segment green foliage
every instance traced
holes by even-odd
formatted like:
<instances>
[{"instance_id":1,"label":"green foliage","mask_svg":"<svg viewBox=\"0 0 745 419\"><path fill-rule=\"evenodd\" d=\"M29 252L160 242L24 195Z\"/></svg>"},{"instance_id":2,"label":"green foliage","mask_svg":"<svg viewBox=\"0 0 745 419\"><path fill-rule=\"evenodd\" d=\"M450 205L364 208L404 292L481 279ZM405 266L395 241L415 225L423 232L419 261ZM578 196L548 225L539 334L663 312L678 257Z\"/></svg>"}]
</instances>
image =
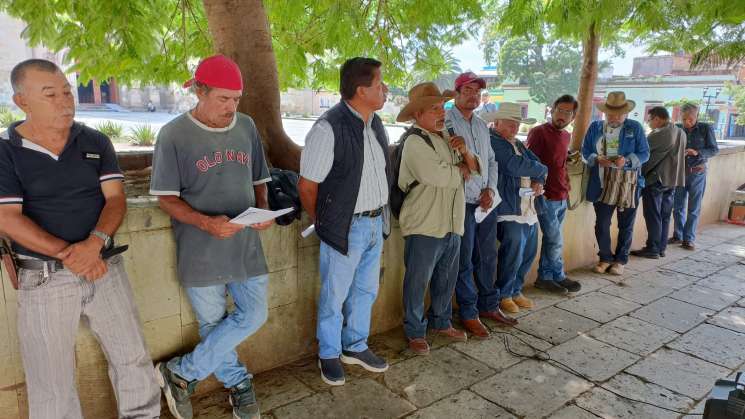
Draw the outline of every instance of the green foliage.
<instances>
[{"instance_id":1,"label":"green foliage","mask_svg":"<svg viewBox=\"0 0 745 419\"><path fill-rule=\"evenodd\" d=\"M684 98L677 100L673 100L665 102L664 105L666 107L679 107L688 104L697 106L701 107L699 106L704 102L700 99L691 99Z\"/></svg>"},{"instance_id":2,"label":"green foliage","mask_svg":"<svg viewBox=\"0 0 745 419\"><path fill-rule=\"evenodd\" d=\"M95 126L95 129L101 132L107 136L113 141L121 139L123 135L123 125L115 122L107 120L100 123Z\"/></svg>"},{"instance_id":3,"label":"green foliage","mask_svg":"<svg viewBox=\"0 0 745 419\"><path fill-rule=\"evenodd\" d=\"M730 83L725 88L725 92L729 94L737 111L738 115L736 122L739 125L745 125L745 86L741 85L737 85Z\"/></svg>"},{"instance_id":4,"label":"green foliage","mask_svg":"<svg viewBox=\"0 0 745 419\"><path fill-rule=\"evenodd\" d=\"M464 0L456 2L437 0L362 0L354 2L331 0L265 0L272 36L281 87L321 87L334 88L338 87L338 67L347 58L360 55L377 57L385 64L385 80L391 84L406 86L412 83L411 69L420 78L431 78L454 67L454 60L448 49L469 35L471 26L483 16L479 0ZM196 0L143 0L109 1L94 0L52 1L0 0L0 10L25 21L28 25L23 34L32 45L44 44L56 52L66 49L66 58L80 74L82 83L91 78L105 79L114 75L122 83L137 82L159 84L186 80L198 59L214 52L202 3ZM248 43L251 34L245 33Z\"/></svg>"},{"instance_id":5,"label":"green foliage","mask_svg":"<svg viewBox=\"0 0 745 419\"><path fill-rule=\"evenodd\" d=\"M151 146L154 144L157 134L156 130L154 130L150 124L136 126L130 129L131 133L129 137L130 142L134 145L141 146Z\"/></svg>"},{"instance_id":6,"label":"green foliage","mask_svg":"<svg viewBox=\"0 0 745 419\"><path fill-rule=\"evenodd\" d=\"M0 106L0 130L7 128L12 123L23 119L23 116L13 111L8 107L4 106Z\"/></svg>"}]
</instances>

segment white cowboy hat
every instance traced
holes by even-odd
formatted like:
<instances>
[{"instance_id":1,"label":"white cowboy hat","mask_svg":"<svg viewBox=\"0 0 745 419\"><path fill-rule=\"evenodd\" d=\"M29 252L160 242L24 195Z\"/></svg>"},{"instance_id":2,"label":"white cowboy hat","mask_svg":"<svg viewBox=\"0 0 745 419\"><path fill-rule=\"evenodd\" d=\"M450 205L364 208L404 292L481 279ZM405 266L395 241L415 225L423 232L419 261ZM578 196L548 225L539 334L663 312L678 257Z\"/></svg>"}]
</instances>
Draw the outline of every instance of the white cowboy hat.
<instances>
[{"instance_id":1,"label":"white cowboy hat","mask_svg":"<svg viewBox=\"0 0 745 419\"><path fill-rule=\"evenodd\" d=\"M624 92L618 91L613 92L609 92L605 102L597 105L597 109L604 113L619 114L626 114L635 108L635 102L631 100L627 100Z\"/></svg>"},{"instance_id":2,"label":"white cowboy hat","mask_svg":"<svg viewBox=\"0 0 745 419\"><path fill-rule=\"evenodd\" d=\"M480 118L487 122L493 122L499 120L509 120L518 122L522 124L532 125L536 123L536 118L522 118L522 109L520 105L516 103L506 102L501 102L497 111L480 113Z\"/></svg>"}]
</instances>

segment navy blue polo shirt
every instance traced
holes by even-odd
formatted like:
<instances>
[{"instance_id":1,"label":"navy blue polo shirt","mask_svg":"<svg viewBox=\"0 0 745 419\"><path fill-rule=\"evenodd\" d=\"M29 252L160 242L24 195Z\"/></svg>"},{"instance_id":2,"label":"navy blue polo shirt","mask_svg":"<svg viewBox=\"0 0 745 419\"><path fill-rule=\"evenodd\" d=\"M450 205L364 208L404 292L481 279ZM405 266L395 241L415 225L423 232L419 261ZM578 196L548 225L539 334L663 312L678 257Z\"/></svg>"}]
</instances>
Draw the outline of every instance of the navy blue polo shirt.
<instances>
[{"instance_id":1,"label":"navy blue polo shirt","mask_svg":"<svg viewBox=\"0 0 745 419\"><path fill-rule=\"evenodd\" d=\"M22 213L50 234L70 243L78 242L87 238L95 227L105 203L100 183L113 180L121 181L124 177L119 168L113 145L106 135L78 123L72 124L68 141L60 155L55 155L50 151L20 136L14 128L22 122L16 122L0 135L0 205L22 204ZM37 254L14 243L14 250L20 254L45 258L49 257Z\"/></svg>"},{"instance_id":2,"label":"navy blue polo shirt","mask_svg":"<svg viewBox=\"0 0 745 419\"><path fill-rule=\"evenodd\" d=\"M692 167L705 165L709 159L717 155L719 151L713 127L709 124L701 122L697 122L691 129L686 129L680 124L676 125L683 129L687 136L687 143L686 148L697 150L699 154L696 156L686 156L686 164L688 168Z\"/></svg>"}]
</instances>

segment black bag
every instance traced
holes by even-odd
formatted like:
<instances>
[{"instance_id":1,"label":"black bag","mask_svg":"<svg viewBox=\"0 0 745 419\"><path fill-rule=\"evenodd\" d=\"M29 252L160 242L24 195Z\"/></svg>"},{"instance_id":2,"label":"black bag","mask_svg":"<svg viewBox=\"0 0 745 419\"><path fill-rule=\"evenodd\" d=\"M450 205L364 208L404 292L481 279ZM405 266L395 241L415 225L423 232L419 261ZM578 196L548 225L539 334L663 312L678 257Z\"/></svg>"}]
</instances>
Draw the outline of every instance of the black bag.
<instances>
[{"instance_id":1,"label":"black bag","mask_svg":"<svg viewBox=\"0 0 745 419\"><path fill-rule=\"evenodd\" d=\"M281 216L275 219L276 224L284 226L292 223L292 222L301 218L301 203L297 186L299 179L299 175L292 171L274 168L270 169L271 181L267 183L268 189L268 202L270 210L278 210L291 207L296 209L292 212Z\"/></svg>"},{"instance_id":2,"label":"black bag","mask_svg":"<svg viewBox=\"0 0 745 419\"><path fill-rule=\"evenodd\" d=\"M428 135L418 128L412 126L403 133L399 140L394 146L391 155L391 161L393 172L393 179L389 196L391 210L394 216L398 218L405 198L408 192L419 184L416 180L410 184L407 193L400 189L398 185L399 174L405 139L413 134L422 138L433 150L435 149Z\"/></svg>"}]
</instances>

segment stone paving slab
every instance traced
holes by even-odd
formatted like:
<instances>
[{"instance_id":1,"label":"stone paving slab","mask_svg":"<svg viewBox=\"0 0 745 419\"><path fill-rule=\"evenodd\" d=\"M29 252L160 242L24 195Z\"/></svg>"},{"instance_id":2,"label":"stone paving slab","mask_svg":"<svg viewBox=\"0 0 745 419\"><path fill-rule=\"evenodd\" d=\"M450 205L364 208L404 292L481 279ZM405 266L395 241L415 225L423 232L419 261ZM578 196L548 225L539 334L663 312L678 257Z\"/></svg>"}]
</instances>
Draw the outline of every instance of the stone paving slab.
<instances>
[{"instance_id":1,"label":"stone paving slab","mask_svg":"<svg viewBox=\"0 0 745 419\"><path fill-rule=\"evenodd\" d=\"M743 298L739 300L736 304L737 306L741 307L745 307L745 298Z\"/></svg>"},{"instance_id":2,"label":"stone paving slab","mask_svg":"<svg viewBox=\"0 0 745 419\"><path fill-rule=\"evenodd\" d=\"M571 298L597 291L613 284L618 283L596 276L588 276L580 278L576 278L574 275L570 276L571 279L579 281L581 285L581 288L579 292L568 295Z\"/></svg>"},{"instance_id":3,"label":"stone paving slab","mask_svg":"<svg viewBox=\"0 0 745 419\"><path fill-rule=\"evenodd\" d=\"M710 224L702 226L698 230L697 235L720 237L728 239L732 239L745 236L745 229L741 226L725 223L719 223L715 224Z\"/></svg>"},{"instance_id":4,"label":"stone paving slab","mask_svg":"<svg viewBox=\"0 0 745 419\"><path fill-rule=\"evenodd\" d=\"M691 285L676 292L670 295L671 298L709 309L714 310L721 310L739 299L739 296L699 285Z\"/></svg>"},{"instance_id":5,"label":"stone paving slab","mask_svg":"<svg viewBox=\"0 0 745 419\"><path fill-rule=\"evenodd\" d=\"M257 399L259 402L262 411L270 411L280 406L285 405L309 396L313 394L312 390L295 377L280 370L273 370L268 372L257 375L254 379L254 385Z\"/></svg>"},{"instance_id":6,"label":"stone paving slab","mask_svg":"<svg viewBox=\"0 0 745 419\"><path fill-rule=\"evenodd\" d=\"M519 416L534 418L543 417L559 409L569 401L591 388L592 384L561 369L552 366L547 363L531 360L527 360L470 387L472 391L490 401L508 409Z\"/></svg>"},{"instance_id":7,"label":"stone paving slab","mask_svg":"<svg viewBox=\"0 0 745 419\"><path fill-rule=\"evenodd\" d=\"M505 369L522 361L523 359L509 353L505 347L504 339L505 335L497 335L485 340L470 340L466 342L453 344L452 348L487 365L496 371L500 371ZM511 347L518 348L519 353L531 354L533 351L529 346L526 350L524 343L520 346L519 342L512 338L510 342Z\"/></svg>"},{"instance_id":8,"label":"stone paving slab","mask_svg":"<svg viewBox=\"0 0 745 419\"><path fill-rule=\"evenodd\" d=\"M581 335L576 338L555 347L548 351L551 359L569 367L574 371L593 381L605 381L640 359L640 356L591 338L585 335Z\"/></svg>"},{"instance_id":9,"label":"stone paving slab","mask_svg":"<svg viewBox=\"0 0 745 419\"><path fill-rule=\"evenodd\" d=\"M676 393L659 385L645 381L635 376L626 373L622 373L615 376L603 385L605 389L622 395L629 398L654 404L661 407L684 412L691 408L695 402L693 399Z\"/></svg>"},{"instance_id":10,"label":"stone paving slab","mask_svg":"<svg viewBox=\"0 0 745 419\"><path fill-rule=\"evenodd\" d=\"M703 233L698 233L695 244L697 250L714 246L733 239L736 239L737 237L732 238L722 237L714 235Z\"/></svg>"},{"instance_id":11,"label":"stone paving slab","mask_svg":"<svg viewBox=\"0 0 745 419\"><path fill-rule=\"evenodd\" d=\"M733 369L745 362L745 334L738 333L727 329L708 324L702 324L674 341L667 344L668 347L682 352L690 354L702 359L728 368Z\"/></svg>"},{"instance_id":12,"label":"stone paving slab","mask_svg":"<svg viewBox=\"0 0 745 419\"><path fill-rule=\"evenodd\" d=\"M641 403L633 402L622 398L604 389L596 387L589 392L582 395L576 401L578 406L591 412L603 418L614 419L633 419L644 418L667 419L676 419L679 415L656 407Z\"/></svg>"},{"instance_id":13,"label":"stone paving slab","mask_svg":"<svg viewBox=\"0 0 745 419\"><path fill-rule=\"evenodd\" d=\"M638 257L630 255L628 264L625 266L632 267L633 270L641 272L645 272L656 269L666 264L670 263L674 259L663 258L653 259ZM684 255L679 255L684 257Z\"/></svg>"},{"instance_id":14,"label":"stone paving slab","mask_svg":"<svg viewBox=\"0 0 745 419\"><path fill-rule=\"evenodd\" d=\"M745 276L741 277L730 276L720 273L701 280L696 284L698 285L733 294L743 297L745 297Z\"/></svg>"},{"instance_id":15,"label":"stone paving slab","mask_svg":"<svg viewBox=\"0 0 745 419\"><path fill-rule=\"evenodd\" d=\"M743 244L734 243L728 242L720 244L710 248L709 250L722 253L726 253L737 256L741 258L745 258L745 236L743 239Z\"/></svg>"},{"instance_id":16,"label":"stone paving slab","mask_svg":"<svg viewBox=\"0 0 745 419\"><path fill-rule=\"evenodd\" d=\"M393 365L384 375L384 383L395 392L402 395L417 407L424 407L447 396L454 394L463 389L494 374L494 371L482 363L474 360L450 348L443 348L431 352L429 356L419 356Z\"/></svg>"},{"instance_id":17,"label":"stone paving slab","mask_svg":"<svg viewBox=\"0 0 745 419\"><path fill-rule=\"evenodd\" d=\"M621 283L603 288L600 292L612 295L643 305L651 302L675 291L674 287L653 281L646 280L640 277L635 276Z\"/></svg>"},{"instance_id":18,"label":"stone paving slab","mask_svg":"<svg viewBox=\"0 0 745 419\"><path fill-rule=\"evenodd\" d=\"M659 285L676 289L679 289L689 285L701 279L700 278L682 273L663 269L658 269L658 270L646 272L635 276L634 277L658 284Z\"/></svg>"},{"instance_id":19,"label":"stone paving slab","mask_svg":"<svg viewBox=\"0 0 745 419\"><path fill-rule=\"evenodd\" d=\"M593 330L589 331L588 334L596 339L633 353L645 356L650 354L658 349L668 342L679 336L679 334L675 332L653 324L634 318L628 316L624 316Z\"/></svg>"},{"instance_id":20,"label":"stone paving slab","mask_svg":"<svg viewBox=\"0 0 745 419\"><path fill-rule=\"evenodd\" d=\"M739 307L731 307L717 314L708 321L708 323L712 324L732 330L736 332L743 333L745 334L745 308Z\"/></svg>"},{"instance_id":21,"label":"stone paving slab","mask_svg":"<svg viewBox=\"0 0 745 419\"><path fill-rule=\"evenodd\" d=\"M680 333L684 333L706 320L715 312L691 304L665 297L664 297L630 314L631 316L657 325Z\"/></svg>"},{"instance_id":22,"label":"stone paving slab","mask_svg":"<svg viewBox=\"0 0 745 419\"><path fill-rule=\"evenodd\" d=\"M387 389L379 383L373 380L365 378L336 387L331 387L328 392L321 392L292 404L277 409L272 412L275 418L279 419L288 418L337 418L341 419L354 418L391 418L400 417L415 410L415 406Z\"/></svg>"},{"instance_id":23,"label":"stone paving slab","mask_svg":"<svg viewBox=\"0 0 745 419\"><path fill-rule=\"evenodd\" d=\"M690 256L689 259L706 262L726 267L740 262L743 258L737 255L732 254L728 252L716 251L707 249L696 253Z\"/></svg>"},{"instance_id":24,"label":"stone paving slab","mask_svg":"<svg viewBox=\"0 0 745 419\"><path fill-rule=\"evenodd\" d=\"M717 272L722 270L722 266L713 263L691 259L692 258L686 258L664 265L663 268L665 269L693 276L700 278L704 278Z\"/></svg>"},{"instance_id":25,"label":"stone paving slab","mask_svg":"<svg viewBox=\"0 0 745 419\"><path fill-rule=\"evenodd\" d=\"M635 303L618 297L600 292L593 292L572 299L556 305L557 307L602 323L608 322L629 312L637 309L642 306Z\"/></svg>"},{"instance_id":26,"label":"stone paving slab","mask_svg":"<svg viewBox=\"0 0 745 419\"><path fill-rule=\"evenodd\" d=\"M549 308L533 313L521 319L516 328L531 335L538 337L553 344L559 344L567 341L575 337L580 333L585 332L598 326L598 322L569 312L556 307L549 307Z\"/></svg>"},{"instance_id":27,"label":"stone paving slab","mask_svg":"<svg viewBox=\"0 0 745 419\"><path fill-rule=\"evenodd\" d=\"M702 398L712 388L715 380L729 375L729 370L720 366L704 361L681 352L663 348L625 370L629 373L637 376L649 382L659 385L675 392L689 397L695 400Z\"/></svg>"},{"instance_id":28,"label":"stone paving slab","mask_svg":"<svg viewBox=\"0 0 745 419\"><path fill-rule=\"evenodd\" d=\"M745 279L745 262L740 262L726 268L719 272L720 274L734 277L742 280Z\"/></svg>"},{"instance_id":29,"label":"stone paving slab","mask_svg":"<svg viewBox=\"0 0 745 419\"><path fill-rule=\"evenodd\" d=\"M596 419L599 417L575 405L571 405L563 408L557 412L548 417L550 419Z\"/></svg>"},{"instance_id":30,"label":"stone paving slab","mask_svg":"<svg viewBox=\"0 0 745 419\"><path fill-rule=\"evenodd\" d=\"M517 314L510 314L516 318L520 318L565 301L570 297L567 295L555 294L532 288L528 288L523 293L526 297L532 300L534 304L534 308L529 310L523 309Z\"/></svg>"},{"instance_id":31,"label":"stone paving slab","mask_svg":"<svg viewBox=\"0 0 745 419\"><path fill-rule=\"evenodd\" d=\"M406 418L411 419L450 419L454 418L463 419L486 419L490 418L501 419L514 418L516 417L495 404L490 402L467 390L463 391L443 399L426 408L417 411Z\"/></svg>"}]
</instances>

